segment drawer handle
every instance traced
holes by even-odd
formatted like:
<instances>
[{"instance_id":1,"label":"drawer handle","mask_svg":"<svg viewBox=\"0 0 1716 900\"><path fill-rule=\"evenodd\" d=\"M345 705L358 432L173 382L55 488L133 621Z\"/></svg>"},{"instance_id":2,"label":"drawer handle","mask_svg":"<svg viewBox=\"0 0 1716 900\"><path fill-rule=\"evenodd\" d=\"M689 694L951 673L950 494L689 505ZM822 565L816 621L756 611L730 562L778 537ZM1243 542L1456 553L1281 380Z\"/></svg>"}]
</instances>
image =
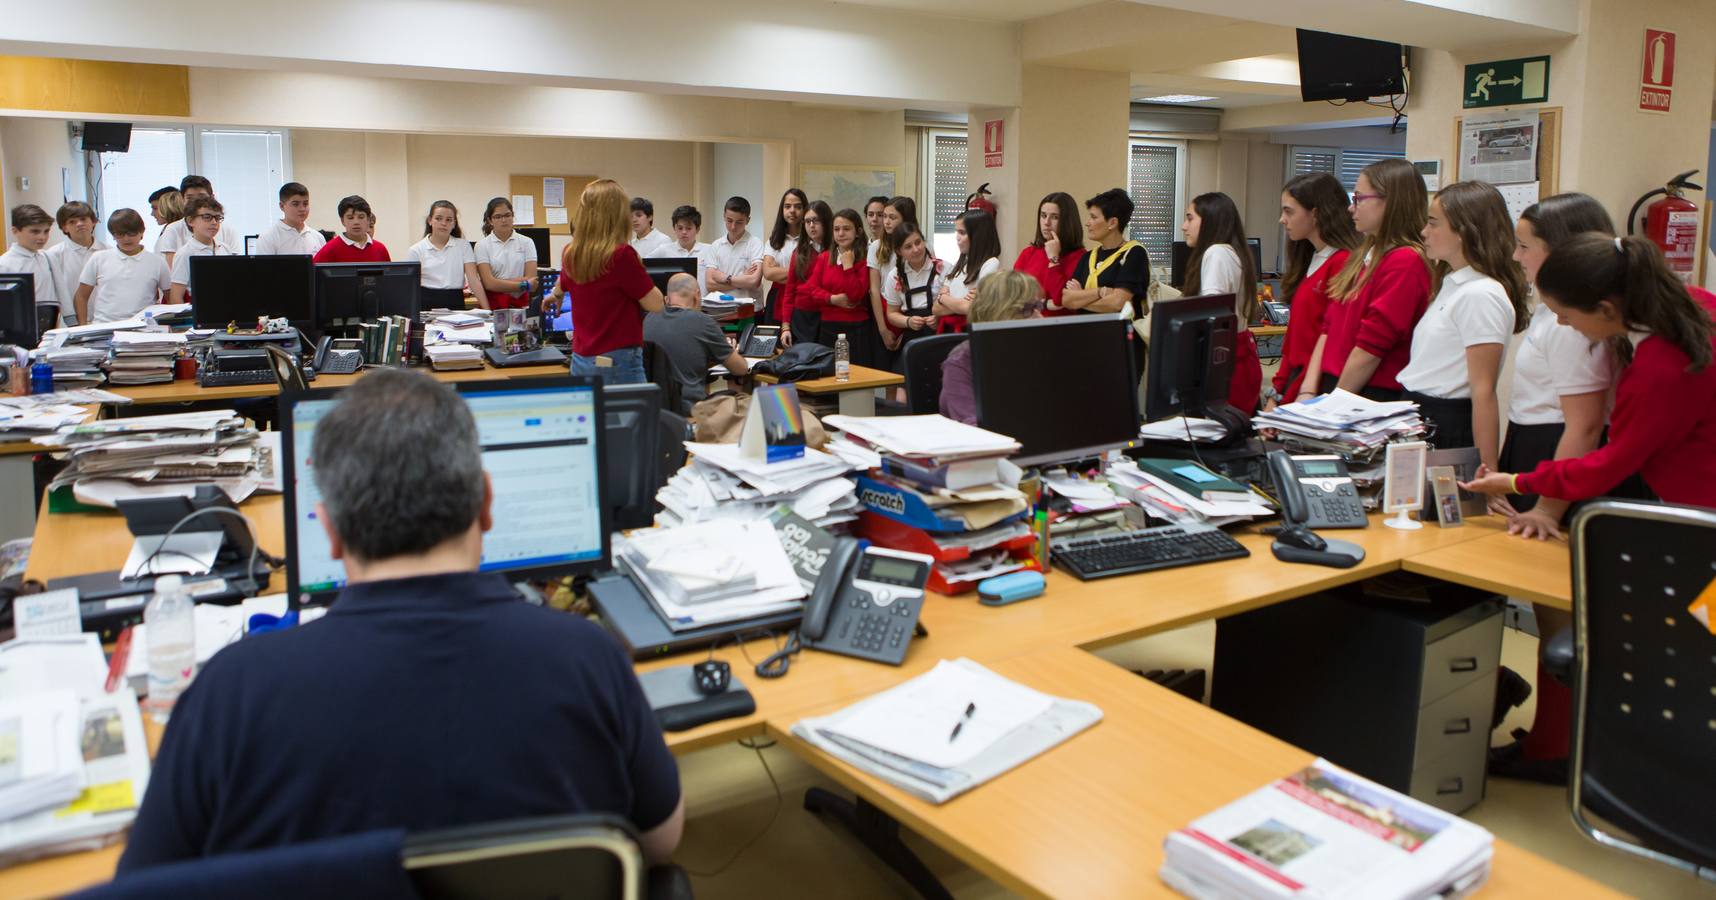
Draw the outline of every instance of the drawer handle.
<instances>
[{"instance_id":1,"label":"drawer handle","mask_svg":"<svg viewBox=\"0 0 1716 900\"><path fill-rule=\"evenodd\" d=\"M1463 778L1455 777L1439 782L1435 792L1439 795L1448 795L1461 793L1463 789Z\"/></svg>"},{"instance_id":2,"label":"drawer handle","mask_svg":"<svg viewBox=\"0 0 1716 900\"><path fill-rule=\"evenodd\" d=\"M1465 734L1470 733L1472 729L1470 717L1455 720L1445 723L1444 730L1444 735Z\"/></svg>"},{"instance_id":3,"label":"drawer handle","mask_svg":"<svg viewBox=\"0 0 1716 900\"><path fill-rule=\"evenodd\" d=\"M1462 657L1449 660L1449 671L1454 673L1476 671L1478 667L1478 662L1476 657Z\"/></svg>"}]
</instances>

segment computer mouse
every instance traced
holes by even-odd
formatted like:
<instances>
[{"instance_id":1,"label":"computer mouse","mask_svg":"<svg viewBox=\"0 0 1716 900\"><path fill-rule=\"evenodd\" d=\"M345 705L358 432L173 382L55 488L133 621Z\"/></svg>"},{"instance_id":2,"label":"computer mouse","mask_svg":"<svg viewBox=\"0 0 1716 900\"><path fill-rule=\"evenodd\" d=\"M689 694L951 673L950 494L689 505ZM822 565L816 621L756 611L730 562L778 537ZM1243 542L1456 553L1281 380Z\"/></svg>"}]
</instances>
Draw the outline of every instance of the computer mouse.
<instances>
[{"instance_id":1,"label":"computer mouse","mask_svg":"<svg viewBox=\"0 0 1716 900\"><path fill-rule=\"evenodd\" d=\"M703 695L713 695L725 692L729 686L731 673L730 666L727 662L718 660L708 660L693 666L694 684Z\"/></svg>"},{"instance_id":2,"label":"computer mouse","mask_svg":"<svg viewBox=\"0 0 1716 900\"><path fill-rule=\"evenodd\" d=\"M1327 541L1303 525L1295 525L1280 530L1276 535L1276 539L1287 546L1316 551L1321 551L1327 549Z\"/></svg>"}]
</instances>

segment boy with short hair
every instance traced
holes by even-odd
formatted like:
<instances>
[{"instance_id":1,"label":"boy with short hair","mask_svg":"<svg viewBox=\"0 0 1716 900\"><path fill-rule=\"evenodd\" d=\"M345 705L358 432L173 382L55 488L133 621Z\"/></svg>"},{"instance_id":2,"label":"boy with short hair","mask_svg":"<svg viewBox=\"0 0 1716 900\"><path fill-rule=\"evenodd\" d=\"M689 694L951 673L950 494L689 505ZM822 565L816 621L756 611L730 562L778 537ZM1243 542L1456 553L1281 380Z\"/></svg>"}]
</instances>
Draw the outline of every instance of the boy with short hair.
<instances>
[{"instance_id":1,"label":"boy with short hair","mask_svg":"<svg viewBox=\"0 0 1716 900\"><path fill-rule=\"evenodd\" d=\"M308 188L297 182L290 182L279 188L279 207L284 217L276 221L259 236L256 246L256 255L314 255L326 242L320 232L306 225L310 209Z\"/></svg>"},{"instance_id":2,"label":"boy with short hair","mask_svg":"<svg viewBox=\"0 0 1716 900\"><path fill-rule=\"evenodd\" d=\"M181 180L179 189L186 205L186 218L169 224L163 230L155 245L154 251L161 254L171 266L175 261L175 254L190 240L189 208L192 200L199 197L213 199L212 183L205 176L187 175ZM223 222L216 236L216 242L225 247L229 254L237 255L242 252L242 239Z\"/></svg>"},{"instance_id":3,"label":"boy with short hair","mask_svg":"<svg viewBox=\"0 0 1716 900\"><path fill-rule=\"evenodd\" d=\"M106 225L118 246L93 253L79 275L79 284L72 299L79 323L101 323L127 319L156 303L163 294L170 294L172 287L171 271L162 256L143 247L145 224L140 214L129 208L114 211Z\"/></svg>"},{"instance_id":4,"label":"boy with short hair","mask_svg":"<svg viewBox=\"0 0 1716 900\"><path fill-rule=\"evenodd\" d=\"M686 273L675 273L669 280L663 310L647 314L644 324L644 340L662 348L670 363L673 377L680 383L682 391L681 413L688 415L693 405L706 397L706 375L712 365L721 364L734 376L742 376L748 373L748 363L727 341L719 324L700 311L701 298L696 280Z\"/></svg>"},{"instance_id":5,"label":"boy with short hair","mask_svg":"<svg viewBox=\"0 0 1716 900\"><path fill-rule=\"evenodd\" d=\"M642 197L636 197L631 200L632 237L630 244L640 258L649 258L656 255L663 249L672 244L672 239L653 227L654 207L651 201Z\"/></svg>"},{"instance_id":6,"label":"boy with short hair","mask_svg":"<svg viewBox=\"0 0 1716 900\"><path fill-rule=\"evenodd\" d=\"M344 231L328 242L314 255L314 263L386 262L391 260L387 247L372 237L376 219L369 203L358 194L342 198L337 208Z\"/></svg>"},{"instance_id":7,"label":"boy with short hair","mask_svg":"<svg viewBox=\"0 0 1716 900\"><path fill-rule=\"evenodd\" d=\"M707 265L705 278L708 289L730 295L737 299L757 300L762 279L761 260L764 254L764 244L760 239L746 231L750 218L751 206L745 198L736 195L727 200L723 212L724 236L711 245L706 256Z\"/></svg>"},{"instance_id":8,"label":"boy with short hair","mask_svg":"<svg viewBox=\"0 0 1716 900\"><path fill-rule=\"evenodd\" d=\"M673 211L671 219L675 240L650 255L655 258L692 258L697 260L697 283L700 296L707 291L705 272L707 264L707 255L711 245L697 240L702 221L701 213L695 206L683 205Z\"/></svg>"},{"instance_id":9,"label":"boy with short hair","mask_svg":"<svg viewBox=\"0 0 1716 900\"><path fill-rule=\"evenodd\" d=\"M177 304L186 302L190 272L190 260L197 256L236 255L232 250L218 241L218 235L224 221L224 210L221 204L211 196L199 196L187 203L185 218L181 221L189 223L189 240L174 256L171 268L171 303Z\"/></svg>"},{"instance_id":10,"label":"boy with short hair","mask_svg":"<svg viewBox=\"0 0 1716 900\"><path fill-rule=\"evenodd\" d=\"M52 269L43 251L49 238L53 220L42 208L33 204L22 204L10 210L11 242L5 253L0 255L0 272L32 274L37 306L58 304Z\"/></svg>"},{"instance_id":11,"label":"boy with short hair","mask_svg":"<svg viewBox=\"0 0 1716 900\"><path fill-rule=\"evenodd\" d=\"M56 213L55 220L65 239L44 251L53 274L56 297L67 325L85 322L81 317L73 319L74 311L73 299L83 267L95 251L109 249L107 244L95 240L96 213L88 204L81 201L72 201L62 205Z\"/></svg>"}]
</instances>

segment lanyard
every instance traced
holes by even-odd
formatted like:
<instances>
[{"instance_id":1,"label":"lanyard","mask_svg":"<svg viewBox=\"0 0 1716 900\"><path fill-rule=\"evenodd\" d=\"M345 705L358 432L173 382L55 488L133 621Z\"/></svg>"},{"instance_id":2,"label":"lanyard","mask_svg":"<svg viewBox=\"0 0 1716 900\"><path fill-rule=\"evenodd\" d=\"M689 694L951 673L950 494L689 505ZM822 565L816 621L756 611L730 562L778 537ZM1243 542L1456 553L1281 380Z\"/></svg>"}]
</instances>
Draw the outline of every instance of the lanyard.
<instances>
[{"instance_id":1,"label":"lanyard","mask_svg":"<svg viewBox=\"0 0 1716 900\"><path fill-rule=\"evenodd\" d=\"M1131 248L1141 246L1137 241L1129 240L1116 249L1114 253L1101 263L1096 263L1095 250L1091 255L1092 264L1084 285L1086 290L1097 289L1099 276L1108 268L1127 255Z\"/></svg>"}]
</instances>

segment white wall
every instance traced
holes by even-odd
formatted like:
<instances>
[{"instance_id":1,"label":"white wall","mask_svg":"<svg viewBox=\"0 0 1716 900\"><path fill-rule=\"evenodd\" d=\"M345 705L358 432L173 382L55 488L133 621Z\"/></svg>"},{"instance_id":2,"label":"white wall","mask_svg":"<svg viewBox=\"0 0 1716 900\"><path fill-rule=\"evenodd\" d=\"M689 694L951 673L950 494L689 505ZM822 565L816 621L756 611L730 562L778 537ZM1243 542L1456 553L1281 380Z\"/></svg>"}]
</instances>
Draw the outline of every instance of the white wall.
<instances>
[{"instance_id":1,"label":"white wall","mask_svg":"<svg viewBox=\"0 0 1716 900\"><path fill-rule=\"evenodd\" d=\"M60 119L0 117L0 170L4 173L5 183L1 194L6 212L20 204L36 204L52 216L68 197L62 189L62 171L69 169L72 183L69 199L84 199L82 158L72 150L67 122ZM29 178L30 190L20 189L20 178ZM49 245L63 238L56 227ZM8 241L10 228L0 228Z\"/></svg>"},{"instance_id":2,"label":"white wall","mask_svg":"<svg viewBox=\"0 0 1716 900\"><path fill-rule=\"evenodd\" d=\"M778 197L772 198L764 194L764 147L758 144L720 143L714 145L713 191L710 206L701 210L704 222L702 231L703 239L713 241L725 233L722 221L724 203L730 196L743 196L751 203L752 211L750 231L760 236L766 235L771 227Z\"/></svg>"}]
</instances>

